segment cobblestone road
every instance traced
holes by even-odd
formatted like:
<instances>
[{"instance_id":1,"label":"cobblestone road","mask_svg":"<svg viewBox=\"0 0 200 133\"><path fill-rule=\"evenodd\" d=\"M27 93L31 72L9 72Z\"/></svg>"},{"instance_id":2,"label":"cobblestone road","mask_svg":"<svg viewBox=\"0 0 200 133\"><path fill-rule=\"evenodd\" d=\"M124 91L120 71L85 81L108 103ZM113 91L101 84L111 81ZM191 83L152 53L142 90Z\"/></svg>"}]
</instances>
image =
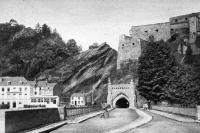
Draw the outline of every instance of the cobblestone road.
<instances>
[{"instance_id":1,"label":"cobblestone road","mask_svg":"<svg viewBox=\"0 0 200 133\"><path fill-rule=\"evenodd\" d=\"M186 123L180 122L170 119L167 118L162 116L151 113L148 113L153 116L153 117L152 121L142 126L135 129L133 129L125 133L200 133L200 124L198 123Z\"/></svg>"},{"instance_id":2,"label":"cobblestone road","mask_svg":"<svg viewBox=\"0 0 200 133\"><path fill-rule=\"evenodd\" d=\"M133 121L138 118L138 116L134 110L130 109L116 109L110 112L110 118L105 119L98 116L90 119L84 122L77 124L68 124L58 129L51 132L52 133L102 133L110 130L113 129L120 127L129 123L132 121Z\"/></svg>"}]
</instances>

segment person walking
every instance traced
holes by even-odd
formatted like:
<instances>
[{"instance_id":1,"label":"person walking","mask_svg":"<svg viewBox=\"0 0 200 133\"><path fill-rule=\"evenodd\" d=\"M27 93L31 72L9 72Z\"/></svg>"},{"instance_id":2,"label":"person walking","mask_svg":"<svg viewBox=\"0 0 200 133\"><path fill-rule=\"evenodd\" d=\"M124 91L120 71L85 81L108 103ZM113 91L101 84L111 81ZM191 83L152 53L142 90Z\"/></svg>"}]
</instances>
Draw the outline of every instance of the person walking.
<instances>
[{"instance_id":1,"label":"person walking","mask_svg":"<svg viewBox=\"0 0 200 133\"><path fill-rule=\"evenodd\" d=\"M151 101L149 99L147 105L148 103L148 110L152 109L151 108Z\"/></svg>"}]
</instances>

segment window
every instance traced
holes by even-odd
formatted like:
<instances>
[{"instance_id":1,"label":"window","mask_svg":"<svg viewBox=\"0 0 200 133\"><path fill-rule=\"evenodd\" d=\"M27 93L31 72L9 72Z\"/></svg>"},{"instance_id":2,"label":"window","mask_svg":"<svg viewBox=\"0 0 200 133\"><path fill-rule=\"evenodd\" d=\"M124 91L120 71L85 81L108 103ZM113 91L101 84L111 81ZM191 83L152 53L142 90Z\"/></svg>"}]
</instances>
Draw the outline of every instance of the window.
<instances>
[{"instance_id":1,"label":"window","mask_svg":"<svg viewBox=\"0 0 200 133\"><path fill-rule=\"evenodd\" d=\"M26 93L25 95L27 95Z\"/></svg>"},{"instance_id":2,"label":"window","mask_svg":"<svg viewBox=\"0 0 200 133\"><path fill-rule=\"evenodd\" d=\"M83 101L80 102L83 103Z\"/></svg>"},{"instance_id":3,"label":"window","mask_svg":"<svg viewBox=\"0 0 200 133\"><path fill-rule=\"evenodd\" d=\"M3 93L4 92L4 88L2 88Z\"/></svg>"},{"instance_id":4,"label":"window","mask_svg":"<svg viewBox=\"0 0 200 133\"><path fill-rule=\"evenodd\" d=\"M178 22L177 18L176 20L175 18L175 22Z\"/></svg>"},{"instance_id":5,"label":"window","mask_svg":"<svg viewBox=\"0 0 200 133\"><path fill-rule=\"evenodd\" d=\"M8 93L10 90L10 88L7 88Z\"/></svg>"},{"instance_id":6,"label":"window","mask_svg":"<svg viewBox=\"0 0 200 133\"><path fill-rule=\"evenodd\" d=\"M157 32L158 32L158 29L154 30Z\"/></svg>"},{"instance_id":7,"label":"window","mask_svg":"<svg viewBox=\"0 0 200 133\"><path fill-rule=\"evenodd\" d=\"M22 88L19 88L20 93L22 90Z\"/></svg>"},{"instance_id":8,"label":"window","mask_svg":"<svg viewBox=\"0 0 200 133\"><path fill-rule=\"evenodd\" d=\"M8 81L7 84L10 85L11 85L11 81Z\"/></svg>"},{"instance_id":9,"label":"window","mask_svg":"<svg viewBox=\"0 0 200 133\"><path fill-rule=\"evenodd\" d=\"M187 21L188 19L186 16L185 20Z\"/></svg>"},{"instance_id":10,"label":"window","mask_svg":"<svg viewBox=\"0 0 200 133\"><path fill-rule=\"evenodd\" d=\"M27 88L25 86L25 91L27 91Z\"/></svg>"},{"instance_id":11,"label":"window","mask_svg":"<svg viewBox=\"0 0 200 133\"><path fill-rule=\"evenodd\" d=\"M56 104L56 100L55 101L54 99L53 104Z\"/></svg>"},{"instance_id":12,"label":"window","mask_svg":"<svg viewBox=\"0 0 200 133\"><path fill-rule=\"evenodd\" d=\"M175 30L174 29L170 29L171 32Z\"/></svg>"},{"instance_id":13,"label":"window","mask_svg":"<svg viewBox=\"0 0 200 133\"><path fill-rule=\"evenodd\" d=\"M37 95L37 92L35 92L35 95Z\"/></svg>"},{"instance_id":14,"label":"window","mask_svg":"<svg viewBox=\"0 0 200 133\"><path fill-rule=\"evenodd\" d=\"M135 45L135 43L132 43L132 45Z\"/></svg>"},{"instance_id":15,"label":"window","mask_svg":"<svg viewBox=\"0 0 200 133\"><path fill-rule=\"evenodd\" d=\"M19 104L22 104L20 101Z\"/></svg>"},{"instance_id":16,"label":"window","mask_svg":"<svg viewBox=\"0 0 200 133\"><path fill-rule=\"evenodd\" d=\"M122 44L122 49L124 46L124 44Z\"/></svg>"},{"instance_id":17,"label":"window","mask_svg":"<svg viewBox=\"0 0 200 133\"><path fill-rule=\"evenodd\" d=\"M148 33L148 31L145 31L145 33Z\"/></svg>"}]
</instances>

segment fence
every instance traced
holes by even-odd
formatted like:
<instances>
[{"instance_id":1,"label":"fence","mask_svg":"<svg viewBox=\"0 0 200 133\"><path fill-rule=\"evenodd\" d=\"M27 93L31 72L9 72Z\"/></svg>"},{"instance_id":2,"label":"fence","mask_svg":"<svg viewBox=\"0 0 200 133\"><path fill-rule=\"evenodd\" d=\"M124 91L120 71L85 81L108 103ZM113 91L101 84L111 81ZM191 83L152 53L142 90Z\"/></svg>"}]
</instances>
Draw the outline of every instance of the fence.
<instances>
[{"instance_id":1,"label":"fence","mask_svg":"<svg viewBox=\"0 0 200 133\"><path fill-rule=\"evenodd\" d=\"M72 119L76 117L80 116L84 114L91 113L89 112L94 112L102 109L101 106L90 106L88 107L75 107L77 108L73 107L60 107L59 110L60 115L61 119Z\"/></svg>"},{"instance_id":2,"label":"fence","mask_svg":"<svg viewBox=\"0 0 200 133\"><path fill-rule=\"evenodd\" d=\"M154 105L153 104L152 109L166 112L177 114L187 116L194 118L197 118L197 108L195 107L191 107L193 108L189 107L183 107L173 106L175 107L171 106L160 106Z\"/></svg>"}]
</instances>

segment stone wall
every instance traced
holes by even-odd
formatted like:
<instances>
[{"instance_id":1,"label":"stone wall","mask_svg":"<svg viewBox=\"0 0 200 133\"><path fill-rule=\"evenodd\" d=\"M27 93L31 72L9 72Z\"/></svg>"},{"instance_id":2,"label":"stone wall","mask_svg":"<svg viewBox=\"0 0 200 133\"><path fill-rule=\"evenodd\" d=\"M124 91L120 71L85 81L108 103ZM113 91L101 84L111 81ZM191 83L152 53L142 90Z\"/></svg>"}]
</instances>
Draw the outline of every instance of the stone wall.
<instances>
[{"instance_id":1,"label":"stone wall","mask_svg":"<svg viewBox=\"0 0 200 133\"><path fill-rule=\"evenodd\" d=\"M56 122L60 120L60 118L59 113L57 108L42 108L38 109L30 109L12 110L1 110L0 113L0 128L1 126L0 131L2 133L14 133L25 130L37 127L43 125Z\"/></svg>"},{"instance_id":2,"label":"stone wall","mask_svg":"<svg viewBox=\"0 0 200 133\"><path fill-rule=\"evenodd\" d=\"M145 40L148 41L150 35L153 35L155 40L160 40L162 39L166 41L166 40L170 38L170 24L168 23L157 23L159 24L154 24L138 26L133 26L130 31L130 36L125 35L121 35L119 39L118 53L117 66L118 70L120 68L120 64L127 62L129 59L132 60L137 60L141 54L142 49L142 45L143 41L141 40Z\"/></svg>"},{"instance_id":3,"label":"stone wall","mask_svg":"<svg viewBox=\"0 0 200 133\"><path fill-rule=\"evenodd\" d=\"M129 36L123 35L120 36L120 37L118 49L117 67L118 69L120 68L120 64L121 64L129 60L129 59L133 60L137 60L139 57L141 53L141 48L140 41L139 39L135 39Z\"/></svg>"},{"instance_id":4,"label":"stone wall","mask_svg":"<svg viewBox=\"0 0 200 133\"><path fill-rule=\"evenodd\" d=\"M166 41L166 40L170 38L170 23L168 22L164 23L150 24L149 25L133 26L132 27L129 32L130 36L134 38L140 38L144 40L148 40L149 36L152 35L153 35L156 41L161 40L161 39Z\"/></svg>"},{"instance_id":5,"label":"stone wall","mask_svg":"<svg viewBox=\"0 0 200 133\"><path fill-rule=\"evenodd\" d=\"M191 117L196 118L197 113L197 109L195 108L187 108L175 107L161 106L154 106L156 105L152 106L152 110L153 109L166 112L177 114Z\"/></svg>"},{"instance_id":6,"label":"stone wall","mask_svg":"<svg viewBox=\"0 0 200 133\"><path fill-rule=\"evenodd\" d=\"M117 100L122 99L120 98L125 98L129 103L129 108L134 108L135 106L135 85L132 81L130 84L108 84L108 89L107 104L111 105L111 107L115 107L116 105Z\"/></svg>"}]
</instances>

